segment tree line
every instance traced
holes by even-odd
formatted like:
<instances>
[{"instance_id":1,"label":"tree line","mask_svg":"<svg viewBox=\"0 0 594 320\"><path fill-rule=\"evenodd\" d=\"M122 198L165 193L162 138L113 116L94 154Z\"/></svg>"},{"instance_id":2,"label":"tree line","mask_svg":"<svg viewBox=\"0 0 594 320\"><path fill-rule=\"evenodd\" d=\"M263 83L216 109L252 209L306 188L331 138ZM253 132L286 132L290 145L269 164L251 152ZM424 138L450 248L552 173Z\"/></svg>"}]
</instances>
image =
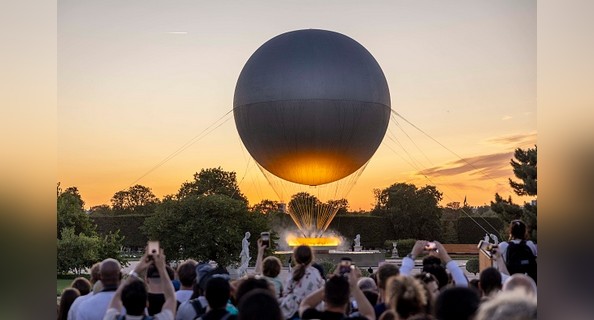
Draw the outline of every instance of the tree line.
<instances>
[{"instance_id":1,"label":"tree line","mask_svg":"<svg viewBox=\"0 0 594 320\"><path fill-rule=\"evenodd\" d=\"M183 259L214 260L224 265L238 263L241 240L246 230L257 236L261 231L278 230L292 226L292 222L277 201L266 199L250 207L247 199L238 186L235 172L229 172L219 168L204 169L194 174L193 179L182 184L177 193L158 199L149 187L138 185L116 192L108 205L94 206L86 213L83 199L75 186L62 190L59 182L57 188L57 220L58 272L78 272L109 256L126 263L120 252L126 240L118 230L97 230L97 224L92 220L102 217L118 217L127 216L133 219L143 219L136 232L147 238L160 240L170 259ZM532 239L536 241L536 205L528 203L521 206L512 202L511 196L505 199L496 193L490 206L472 208L465 203L452 202L443 207L439 205L443 194L434 186L419 187L408 183L395 183L387 188L374 190L375 206L368 212L351 212L346 199L332 200L328 204L337 207L338 213L330 228L337 228L335 222L348 221L340 217L351 216L365 216L381 218L381 224L388 230L374 233L395 239L431 239L452 243L459 242L459 221L461 217L473 216L481 218L468 222L486 226L496 224L501 230L487 230L500 235L505 235L504 227L513 219L522 219L528 223ZM510 161L515 176L520 181L508 180L516 195L536 196L536 147L525 150L516 149L514 156ZM502 224L484 222L488 218L499 218ZM345 229L345 236L352 237L350 229ZM251 241L252 252L256 252L255 241ZM382 241L372 237L374 246ZM298 194L294 197L315 196L304 194ZM372 226L379 226L377 221L373 220ZM361 235L365 246L365 234ZM472 229L472 225L463 228Z\"/></svg>"}]
</instances>

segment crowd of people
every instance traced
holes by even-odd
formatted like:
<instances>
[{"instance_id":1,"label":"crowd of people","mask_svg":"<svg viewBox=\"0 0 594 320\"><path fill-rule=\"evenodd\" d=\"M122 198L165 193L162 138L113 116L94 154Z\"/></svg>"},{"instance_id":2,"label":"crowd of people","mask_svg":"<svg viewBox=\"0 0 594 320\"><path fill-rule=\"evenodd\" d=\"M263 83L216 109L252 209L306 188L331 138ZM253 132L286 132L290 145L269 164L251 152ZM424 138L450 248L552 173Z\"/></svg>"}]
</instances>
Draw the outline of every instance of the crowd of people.
<instances>
[{"instance_id":1,"label":"crowd of people","mask_svg":"<svg viewBox=\"0 0 594 320\"><path fill-rule=\"evenodd\" d=\"M122 275L120 263L112 258L92 266L90 280L78 277L62 293L58 307L58 319L79 320L153 319L166 320L272 319L276 320L311 319L375 319L500 320L504 319L521 320L536 319L537 289L533 273L514 265L505 251L516 244L527 244L536 258L536 246L526 239L526 225L517 219L510 226L510 240L507 245L491 249L494 265L481 271L477 280L469 281L457 263L453 261L442 244L434 240L435 248L428 249L428 241L418 240L400 265L384 263L368 277L362 277L360 269L353 266L346 269L337 267L330 273L315 262L314 253L310 247L303 245L295 248L291 259L294 265L287 279L280 279L282 262L274 256L264 257L266 246L258 239L258 254L254 273L238 279L232 279L224 267L187 259L174 270L166 264L166 257L163 251L146 253L128 275ZM413 274L415 260L423 255L421 272Z\"/></svg>"}]
</instances>

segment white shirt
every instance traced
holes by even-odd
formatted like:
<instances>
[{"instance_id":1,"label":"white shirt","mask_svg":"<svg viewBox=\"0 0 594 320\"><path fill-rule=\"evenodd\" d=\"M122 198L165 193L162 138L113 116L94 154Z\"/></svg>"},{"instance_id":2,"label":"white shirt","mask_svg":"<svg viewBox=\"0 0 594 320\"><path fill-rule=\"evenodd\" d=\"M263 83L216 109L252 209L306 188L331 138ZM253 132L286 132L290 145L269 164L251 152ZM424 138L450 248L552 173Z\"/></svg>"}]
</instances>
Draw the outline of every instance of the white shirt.
<instances>
[{"instance_id":1,"label":"white shirt","mask_svg":"<svg viewBox=\"0 0 594 320\"><path fill-rule=\"evenodd\" d=\"M89 298L85 300L80 304L76 313L74 319L79 320L102 320L105 315L112 298L115 294L115 290L113 291L104 291L96 293Z\"/></svg>"},{"instance_id":2,"label":"white shirt","mask_svg":"<svg viewBox=\"0 0 594 320\"><path fill-rule=\"evenodd\" d=\"M90 292L89 294L82 296L77 297L74 301L70 308L67 316L67 320L74 320L78 319L76 317L77 311L81 303L86 300L92 297L94 292Z\"/></svg>"},{"instance_id":3,"label":"white shirt","mask_svg":"<svg viewBox=\"0 0 594 320\"><path fill-rule=\"evenodd\" d=\"M190 290L182 289L175 292L176 298L177 301L181 303L182 303L189 300L193 293L193 290Z\"/></svg>"}]
</instances>

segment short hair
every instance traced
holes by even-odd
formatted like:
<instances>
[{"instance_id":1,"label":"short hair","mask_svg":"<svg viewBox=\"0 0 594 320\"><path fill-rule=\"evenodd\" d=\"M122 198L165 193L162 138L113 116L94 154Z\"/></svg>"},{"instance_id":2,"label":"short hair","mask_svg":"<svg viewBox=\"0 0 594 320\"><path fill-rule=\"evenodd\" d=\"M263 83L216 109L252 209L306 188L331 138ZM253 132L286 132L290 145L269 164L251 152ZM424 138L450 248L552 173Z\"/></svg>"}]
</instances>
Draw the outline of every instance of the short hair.
<instances>
[{"instance_id":1,"label":"short hair","mask_svg":"<svg viewBox=\"0 0 594 320\"><path fill-rule=\"evenodd\" d=\"M178 276L181 284L186 287L191 287L196 278L196 273L195 268L197 263L193 260L188 260L178 266L177 271Z\"/></svg>"},{"instance_id":2,"label":"short hair","mask_svg":"<svg viewBox=\"0 0 594 320\"><path fill-rule=\"evenodd\" d=\"M446 289L439 294L436 301L435 310L436 317L441 320L471 320L479 307L480 299L478 293L472 289L465 287L452 287Z\"/></svg>"},{"instance_id":3,"label":"short hair","mask_svg":"<svg viewBox=\"0 0 594 320\"><path fill-rule=\"evenodd\" d=\"M346 277L342 276L332 276L325 284L324 293L324 297L326 304L335 307L342 307L347 305L349 301L350 293L350 288L349 283Z\"/></svg>"},{"instance_id":4,"label":"short hair","mask_svg":"<svg viewBox=\"0 0 594 320\"><path fill-rule=\"evenodd\" d=\"M91 282L85 278L83 277L78 277L73 280L73 281L70 286L70 287L74 288L78 290L81 296L86 295L91 291L92 287Z\"/></svg>"},{"instance_id":5,"label":"short hair","mask_svg":"<svg viewBox=\"0 0 594 320\"><path fill-rule=\"evenodd\" d=\"M484 295L489 295L493 292L501 290L502 286L502 279L501 275L499 271L493 267L489 267L480 272L479 281L480 288Z\"/></svg>"},{"instance_id":6,"label":"short hair","mask_svg":"<svg viewBox=\"0 0 594 320\"><path fill-rule=\"evenodd\" d=\"M99 262L96 263L92 265L90 272L90 281L93 285L98 281L101 279L100 274L100 267L101 263Z\"/></svg>"},{"instance_id":7,"label":"short hair","mask_svg":"<svg viewBox=\"0 0 594 320\"><path fill-rule=\"evenodd\" d=\"M256 278L251 276L247 278L242 280L239 284L236 291L236 300L237 304L241 303L244 295L251 291L255 289L264 289L268 290L272 293L270 286L268 281L262 278Z\"/></svg>"},{"instance_id":8,"label":"short hair","mask_svg":"<svg viewBox=\"0 0 594 320\"><path fill-rule=\"evenodd\" d=\"M102 261L100 265L100 275L101 281L104 287L117 286L120 280L121 276L121 267L120 263L116 260L111 258L109 258Z\"/></svg>"},{"instance_id":9,"label":"short hair","mask_svg":"<svg viewBox=\"0 0 594 320\"><path fill-rule=\"evenodd\" d=\"M205 297L208 302L209 307L212 309L221 309L225 307L230 297L230 292L231 288L228 280L222 277L214 276L208 280L206 284Z\"/></svg>"},{"instance_id":10,"label":"short hair","mask_svg":"<svg viewBox=\"0 0 594 320\"><path fill-rule=\"evenodd\" d=\"M254 289L245 295L238 307L239 312L238 315L238 320L285 320L277 300L268 289Z\"/></svg>"},{"instance_id":11,"label":"short hair","mask_svg":"<svg viewBox=\"0 0 594 320\"><path fill-rule=\"evenodd\" d=\"M490 300L481 305L477 313L476 320L528 320L537 319L537 300L535 295L527 295L523 292L515 290L517 291L501 292Z\"/></svg>"},{"instance_id":12,"label":"short hair","mask_svg":"<svg viewBox=\"0 0 594 320\"><path fill-rule=\"evenodd\" d=\"M525 240L526 238L526 224L521 220L514 220L510 222L510 233L513 239L520 239Z\"/></svg>"},{"instance_id":13,"label":"short hair","mask_svg":"<svg viewBox=\"0 0 594 320\"><path fill-rule=\"evenodd\" d=\"M504 283L502 289L504 291L510 291L522 289L529 294L537 295L537 286L534 280L529 276L519 273L517 273L510 276Z\"/></svg>"},{"instance_id":14,"label":"short hair","mask_svg":"<svg viewBox=\"0 0 594 320\"><path fill-rule=\"evenodd\" d=\"M399 275L390 278L388 281L386 291L387 298L386 300L391 309L395 310L400 317L407 318L413 315L424 312L427 302L426 292L421 283L415 278L408 276Z\"/></svg>"},{"instance_id":15,"label":"short hair","mask_svg":"<svg viewBox=\"0 0 594 320\"><path fill-rule=\"evenodd\" d=\"M122 302L126 310L126 313L132 315L143 315L147 304L148 293L145 284L141 281L136 279L126 284L122 290L121 296Z\"/></svg>"},{"instance_id":16,"label":"short hair","mask_svg":"<svg viewBox=\"0 0 594 320\"><path fill-rule=\"evenodd\" d=\"M398 267L395 264L385 263L378 268L377 273L377 278L378 282L377 284L380 289L385 289L386 287L386 283L387 281L390 277L399 275L400 272Z\"/></svg>"},{"instance_id":17,"label":"short hair","mask_svg":"<svg viewBox=\"0 0 594 320\"><path fill-rule=\"evenodd\" d=\"M267 256L263 261L262 267L263 267L262 273L266 276L272 278L277 277L280 273L282 265L281 261L276 257L272 256Z\"/></svg>"},{"instance_id":18,"label":"short hair","mask_svg":"<svg viewBox=\"0 0 594 320\"><path fill-rule=\"evenodd\" d=\"M362 277L358 280L357 284L358 286L362 291L367 290L377 291L377 285L373 279L369 277Z\"/></svg>"},{"instance_id":19,"label":"short hair","mask_svg":"<svg viewBox=\"0 0 594 320\"><path fill-rule=\"evenodd\" d=\"M379 295L378 294L376 291L368 290L362 290L363 293L372 306L375 306L377 303Z\"/></svg>"}]
</instances>

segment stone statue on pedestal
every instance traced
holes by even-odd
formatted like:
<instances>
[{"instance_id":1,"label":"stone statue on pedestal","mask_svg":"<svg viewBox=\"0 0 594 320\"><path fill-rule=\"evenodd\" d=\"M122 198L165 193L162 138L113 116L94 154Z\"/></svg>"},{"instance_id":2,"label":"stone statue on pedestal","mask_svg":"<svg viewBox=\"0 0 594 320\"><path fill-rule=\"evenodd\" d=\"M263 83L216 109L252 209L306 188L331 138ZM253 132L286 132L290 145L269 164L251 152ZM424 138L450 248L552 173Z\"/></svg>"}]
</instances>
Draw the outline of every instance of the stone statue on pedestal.
<instances>
[{"instance_id":1,"label":"stone statue on pedestal","mask_svg":"<svg viewBox=\"0 0 594 320\"><path fill-rule=\"evenodd\" d=\"M247 274L247 269L249 265L249 260L250 262L251 258L249 254L249 243L248 239L249 239L251 235L250 232L246 232L244 237L242 241L242 249L240 255L240 265L238 269L238 275L241 277Z\"/></svg>"},{"instance_id":2,"label":"stone statue on pedestal","mask_svg":"<svg viewBox=\"0 0 594 320\"><path fill-rule=\"evenodd\" d=\"M354 251L356 252L360 252L361 250L360 238L360 234L357 234L354 240Z\"/></svg>"},{"instance_id":3,"label":"stone statue on pedestal","mask_svg":"<svg viewBox=\"0 0 594 320\"><path fill-rule=\"evenodd\" d=\"M399 258L397 247L397 242L395 241L391 244L393 244L392 255L391 257L394 258Z\"/></svg>"}]
</instances>

